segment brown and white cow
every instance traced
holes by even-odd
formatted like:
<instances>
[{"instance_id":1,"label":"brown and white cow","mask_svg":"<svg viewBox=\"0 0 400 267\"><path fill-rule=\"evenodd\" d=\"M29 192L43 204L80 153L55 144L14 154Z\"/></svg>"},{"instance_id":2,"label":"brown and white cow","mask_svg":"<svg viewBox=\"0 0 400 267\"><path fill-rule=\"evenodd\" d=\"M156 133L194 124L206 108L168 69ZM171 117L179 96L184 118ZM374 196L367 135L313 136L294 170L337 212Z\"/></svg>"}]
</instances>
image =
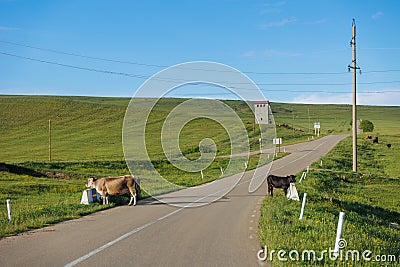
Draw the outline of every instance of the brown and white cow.
<instances>
[{"instance_id":1,"label":"brown and white cow","mask_svg":"<svg viewBox=\"0 0 400 267\"><path fill-rule=\"evenodd\" d=\"M101 195L103 200L103 204L108 204L108 195L119 195L130 194L131 198L128 205L136 205L137 192L138 184L138 178L131 175L126 175L124 176L114 177L96 178L92 177L88 178L88 183L87 181L86 187L91 188L95 188L97 192Z\"/></svg>"}]
</instances>

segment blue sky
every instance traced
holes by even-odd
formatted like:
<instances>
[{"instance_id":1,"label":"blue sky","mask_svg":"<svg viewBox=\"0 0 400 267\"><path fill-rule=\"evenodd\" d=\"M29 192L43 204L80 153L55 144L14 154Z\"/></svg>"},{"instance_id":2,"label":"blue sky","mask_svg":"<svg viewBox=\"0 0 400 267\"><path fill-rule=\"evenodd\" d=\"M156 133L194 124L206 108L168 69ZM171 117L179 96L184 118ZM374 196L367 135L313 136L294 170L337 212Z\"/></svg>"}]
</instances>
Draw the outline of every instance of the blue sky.
<instances>
[{"instance_id":1,"label":"blue sky","mask_svg":"<svg viewBox=\"0 0 400 267\"><path fill-rule=\"evenodd\" d=\"M174 1L116 1L94 0L44 1L0 0L0 94L80 95L101 96L132 96L137 88L149 77L169 66L191 61L212 61L228 65L245 73L261 88L268 100L281 102L316 103L351 103L352 77L346 68L351 62L351 24L354 17L357 25L357 62L363 73L358 76L358 103L374 105L400 105L400 15L400 1L323 1L250 1L228 0ZM174 96L214 96L222 98L233 97L226 90L204 86L188 86L176 91Z\"/></svg>"}]
</instances>

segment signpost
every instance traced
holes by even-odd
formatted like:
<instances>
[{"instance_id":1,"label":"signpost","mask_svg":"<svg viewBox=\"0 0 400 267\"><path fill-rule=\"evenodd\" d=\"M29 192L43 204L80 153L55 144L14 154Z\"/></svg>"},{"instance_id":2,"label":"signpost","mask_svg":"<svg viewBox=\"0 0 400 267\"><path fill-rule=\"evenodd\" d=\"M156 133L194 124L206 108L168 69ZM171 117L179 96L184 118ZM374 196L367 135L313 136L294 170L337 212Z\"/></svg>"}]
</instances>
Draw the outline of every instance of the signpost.
<instances>
[{"instance_id":1,"label":"signpost","mask_svg":"<svg viewBox=\"0 0 400 267\"><path fill-rule=\"evenodd\" d=\"M320 134L320 122L314 122L314 131L315 135L319 136Z\"/></svg>"},{"instance_id":2,"label":"signpost","mask_svg":"<svg viewBox=\"0 0 400 267\"><path fill-rule=\"evenodd\" d=\"M280 154L280 146L282 143L282 138L273 138L273 144L278 145L278 151Z\"/></svg>"}]
</instances>

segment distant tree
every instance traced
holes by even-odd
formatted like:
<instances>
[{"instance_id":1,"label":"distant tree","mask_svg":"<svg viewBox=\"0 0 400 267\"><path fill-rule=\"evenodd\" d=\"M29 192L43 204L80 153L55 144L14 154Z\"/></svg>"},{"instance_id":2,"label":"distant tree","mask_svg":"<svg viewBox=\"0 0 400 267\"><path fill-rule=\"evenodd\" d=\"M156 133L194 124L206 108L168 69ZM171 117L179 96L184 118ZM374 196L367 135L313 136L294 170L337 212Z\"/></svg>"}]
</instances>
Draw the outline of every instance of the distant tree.
<instances>
[{"instance_id":1,"label":"distant tree","mask_svg":"<svg viewBox=\"0 0 400 267\"><path fill-rule=\"evenodd\" d=\"M374 126L372 122L368 120L362 120L359 126L359 128L363 130L363 132L373 132L374 128Z\"/></svg>"}]
</instances>

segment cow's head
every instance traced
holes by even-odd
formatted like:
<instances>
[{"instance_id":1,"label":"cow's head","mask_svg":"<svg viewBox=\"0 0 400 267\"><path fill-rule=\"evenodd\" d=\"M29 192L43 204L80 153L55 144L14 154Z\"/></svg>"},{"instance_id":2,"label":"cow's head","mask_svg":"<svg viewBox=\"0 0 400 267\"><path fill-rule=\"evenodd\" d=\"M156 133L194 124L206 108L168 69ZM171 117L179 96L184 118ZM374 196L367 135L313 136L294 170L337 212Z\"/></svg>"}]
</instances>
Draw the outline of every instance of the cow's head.
<instances>
[{"instance_id":1,"label":"cow's head","mask_svg":"<svg viewBox=\"0 0 400 267\"><path fill-rule=\"evenodd\" d=\"M96 179L95 177L92 177L88 178L88 180L86 186L88 188L93 188L95 187L94 185L94 181L95 183Z\"/></svg>"},{"instance_id":2,"label":"cow's head","mask_svg":"<svg viewBox=\"0 0 400 267\"><path fill-rule=\"evenodd\" d=\"M288 177L288 182L291 183L295 183L296 181L296 176L295 175L286 176Z\"/></svg>"}]
</instances>

